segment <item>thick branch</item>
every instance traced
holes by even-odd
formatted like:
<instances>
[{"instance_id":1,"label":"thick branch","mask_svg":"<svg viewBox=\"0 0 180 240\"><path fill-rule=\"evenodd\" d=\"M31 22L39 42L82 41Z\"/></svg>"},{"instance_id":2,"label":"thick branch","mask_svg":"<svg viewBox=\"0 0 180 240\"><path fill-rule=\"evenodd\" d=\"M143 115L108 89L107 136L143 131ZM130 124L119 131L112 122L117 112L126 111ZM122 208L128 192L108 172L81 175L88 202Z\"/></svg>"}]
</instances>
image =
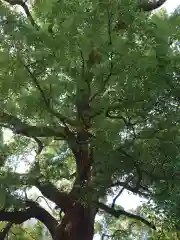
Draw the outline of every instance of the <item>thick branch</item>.
<instances>
[{"instance_id":1,"label":"thick branch","mask_svg":"<svg viewBox=\"0 0 180 240\"><path fill-rule=\"evenodd\" d=\"M138 8L143 10L144 11L151 11L156 9L162 6L166 1L167 0L157 0L159 1L153 0L149 1L145 0L141 0L138 6Z\"/></svg>"},{"instance_id":2,"label":"thick branch","mask_svg":"<svg viewBox=\"0 0 180 240\"><path fill-rule=\"evenodd\" d=\"M35 218L43 223L49 230L52 235L53 235L54 231L54 229L57 225L58 223L55 219L55 218L50 215L46 210L39 206L40 205L32 201L27 201L26 203L27 209L19 211L8 211L10 212L4 211L5 210L0 211L0 221L7 221L11 223L17 224L21 224L26 221L32 218Z\"/></svg>"},{"instance_id":3,"label":"thick branch","mask_svg":"<svg viewBox=\"0 0 180 240\"><path fill-rule=\"evenodd\" d=\"M26 15L30 22L32 26L36 28L36 30L39 30L39 27L36 23L32 16L26 3L22 0L3 0L5 1L11 5L13 6L17 5L21 6L26 14Z\"/></svg>"},{"instance_id":4,"label":"thick branch","mask_svg":"<svg viewBox=\"0 0 180 240\"><path fill-rule=\"evenodd\" d=\"M98 203L99 208L110 214L115 217L118 218L121 216L125 216L130 218L135 219L142 222L143 223L153 229L156 230L156 229L155 225L151 223L142 217L131 213L125 211L121 209L120 210L116 210L102 203Z\"/></svg>"},{"instance_id":5,"label":"thick branch","mask_svg":"<svg viewBox=\"0 0 180 240\"><path fill-rule=\"evenodd\" d=\"M41 179L43 176L39 172L40 176L35 175L34 177L32 172L27 173L29 174L24 173L26 174L12 173L17 177L21 179L23 187L24 186L34 186L39 189L43 196L48 199L54 203L65 213L68 208L72 207L74 201L73 200L73 196L68 193L64 192L60 190L54 185L51 182Z\"/></svg>"},{"instance_id":6,"label":"thick branch","mask_svg":"<svg viewBox=\"0 0 180 240\"><path fill-rule=\"evenodd\" d=\"M71 207L73 203L71 198L67 193L63 192L62 192L55 187L52 183L48 182L41 183L40 181L36 181L34 185L37 187L44 196L53 202L60 208L64 211L62 212L66 212L67 209Z\"/></svg>"},{"instance_id":7,"label":"thick branch","mask_svg":"<svg viewBox=\"0 0 180 240\"><path fill-rule=\"evenodd\" d=\"M32 213L30 209L25 210L27 211L20 211L10 212L4 211L0 211L0 221L8 221L16 224L20 224L24 222L33 217L33 211Z\"/></svg>"},{"instance_id":8,"label":"thick branch","mask_svg":"<svg viewBox=\"0 0 180 240\"><path fill-rule=\"evenodd\" d=\"M20 134L25 136L34 137L60 137L66 139L65 128L60 126L56 127L38 126L33 126L29 125L22 121L18 118L17 117L2 111L0 113L0 125L3 125L3 127L6 127L14 131L15 133Z\"/></svg>"}]
</instances>

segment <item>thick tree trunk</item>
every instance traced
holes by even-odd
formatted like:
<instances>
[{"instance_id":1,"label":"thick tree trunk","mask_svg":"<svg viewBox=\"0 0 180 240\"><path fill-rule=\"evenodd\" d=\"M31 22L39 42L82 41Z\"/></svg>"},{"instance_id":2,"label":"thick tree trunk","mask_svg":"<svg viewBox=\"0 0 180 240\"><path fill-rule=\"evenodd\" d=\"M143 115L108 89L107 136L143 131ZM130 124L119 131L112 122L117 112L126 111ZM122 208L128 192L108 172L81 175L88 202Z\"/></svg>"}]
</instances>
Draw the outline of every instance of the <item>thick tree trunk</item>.
<instances>
[{"instance_id":1,"label":"thick tree trunk","mask_svg":"<svg viewBox=\"0 0 180 240\"><path fill-rule=\"evenodd\" d=\"M72 208L67 211L63 217L63 218L60 225L58 226L54 240L91 240L93 239L94 231L94 223L96 212L94 209L81 204L77 201L78 202L75 202Z\"/></svg>"}]
</instances>

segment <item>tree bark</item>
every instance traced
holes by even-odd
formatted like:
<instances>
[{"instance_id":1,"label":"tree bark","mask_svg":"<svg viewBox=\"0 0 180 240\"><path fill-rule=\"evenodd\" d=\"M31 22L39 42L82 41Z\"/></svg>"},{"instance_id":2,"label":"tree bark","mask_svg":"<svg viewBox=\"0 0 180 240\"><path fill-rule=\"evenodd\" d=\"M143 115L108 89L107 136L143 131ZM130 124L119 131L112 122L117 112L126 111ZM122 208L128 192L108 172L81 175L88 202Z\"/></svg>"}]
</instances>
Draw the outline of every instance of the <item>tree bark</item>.
<instances>
[{"instance_id":1,"label":"tree bark","mask_svg":"<svg viewBox=\"0 0 180 240\"><path fill-rule=\"evenodd\" d=\"M63 217L61 224L57 227L55 237L54 235L54 240L91 240L93 239L94 231L94 224L96 212L97 212L94 207L92 207L84 205L77 200L73 205L72 208L68 209L68 210Z\"/></svg>"}]
</instances>

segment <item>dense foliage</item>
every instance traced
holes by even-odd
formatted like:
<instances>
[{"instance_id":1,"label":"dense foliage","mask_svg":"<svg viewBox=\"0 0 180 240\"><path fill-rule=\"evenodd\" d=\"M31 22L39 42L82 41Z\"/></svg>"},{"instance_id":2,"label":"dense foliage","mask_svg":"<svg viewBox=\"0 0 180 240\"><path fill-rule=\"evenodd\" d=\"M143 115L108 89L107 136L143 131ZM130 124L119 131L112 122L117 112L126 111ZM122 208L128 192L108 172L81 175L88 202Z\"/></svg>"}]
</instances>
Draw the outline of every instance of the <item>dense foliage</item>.
<instances>
[{"instance_id":1,"label":"dense foliage","mask_svg":"<svg viewBox=\"0 0 180 240\"><path fill-rule=\"evenodd\" d=\"M108 215L105 226L110 228L110 233L115 234L112 229L113 217L123 221L128 218L154 229L156 224L153 218L143 215L144 207L138 213L127 212L115 204L122 191L127 190L148 199L148 209L157 214L163 213L164 218L171 217L174 228L178 224L180 188L180 112L179 108L180 98L180 54L179 50L180 34L180 13L178 9L170 16L163 10L152 14L152 10L161 6L166 0L152 1L138 1L126 0L110 1L94 0L90 1L64 0L35 0L27 3L21 0L0 1L0 124L1 128L0 155L0 221L9 222L1 233L3 238L10 230L13 224L21 224L31 218L37 219L48 228L53 239L73 239L92 240L94 233L94 221L96 214L103 212ZM122 239L129 232L128 227L119 232L118 239ZM43 197L32 196L32 186L39 190ZM111 206L107 200L107 196L115 197ZM10 130L14 133L10 136L6 129Z\"/></svg>"},{"instance_id":2,"label":"dense foliage","mask_svg":"<svg viewBox=\"0 0 180 240\"><path fill-rule=\"evenodd\" d=\"M131 210L136 214L140 214L143 210L144 216L154 220L156 224L156 231L154 231L145 225L141 222L140 222L135 219L128 219L124 217L120 217L119 219L115 219L106 214L103 215L103 218L100 219L96 222L95 227L96 232L98 232L101 237L100 239L102 240L106 240L110 239L117 240L121 239L122 240L137 240L142 239L147 240L179 240L180 238L180 231L179 227L175 226L175 223L174 223L172 218L168 218L163 214L162 213L157 215L152 210L148 209L146 205L142 205L144 206L139 207L135 210Z\"/></svg>"}]
</instances>

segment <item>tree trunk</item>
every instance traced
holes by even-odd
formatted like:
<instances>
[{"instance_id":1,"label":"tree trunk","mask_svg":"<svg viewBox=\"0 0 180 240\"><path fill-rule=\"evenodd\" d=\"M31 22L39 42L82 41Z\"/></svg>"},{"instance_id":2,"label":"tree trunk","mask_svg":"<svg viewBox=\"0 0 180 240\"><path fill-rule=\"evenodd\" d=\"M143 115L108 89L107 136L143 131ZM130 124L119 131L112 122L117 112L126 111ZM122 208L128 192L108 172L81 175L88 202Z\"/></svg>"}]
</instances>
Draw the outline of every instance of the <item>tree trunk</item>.
<instances>
[{"instance_id":1,"label":"tree trunk","mask_svg":"<svg viewBox=\"0 0 180 240\"><path fill-rule=\"evenodd\" d=\"M91 240L93 239L94 231L94 224L96 212L94 208L88 207L77 201L73 204L73 207L69 209L68 210L63 217L61 223L57 228L56 235L53 240Z\"/></svg>"}]
</instances>

